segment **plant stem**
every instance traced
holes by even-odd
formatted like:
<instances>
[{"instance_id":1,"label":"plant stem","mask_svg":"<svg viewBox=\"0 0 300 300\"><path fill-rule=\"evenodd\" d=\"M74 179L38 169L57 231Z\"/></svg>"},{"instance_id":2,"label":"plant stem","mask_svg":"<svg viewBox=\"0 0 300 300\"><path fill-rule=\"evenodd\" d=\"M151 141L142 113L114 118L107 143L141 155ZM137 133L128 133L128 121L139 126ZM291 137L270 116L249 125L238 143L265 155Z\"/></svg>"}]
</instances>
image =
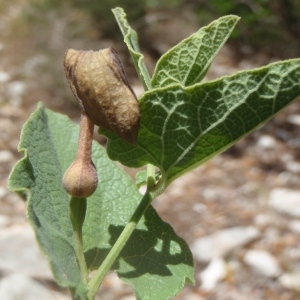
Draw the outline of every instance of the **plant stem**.
<instances>
[{"instance_id":1,"label":"plant stem","mask_svg":"<svg viewBox=\"0 0 300 300\"><path fill-rule=\"evenodd\" d=\"M82 228L85 217L87 204L86 202L86 198L80 198L72 197L70 201L70 217L73 229L74 238L76 255L81 274L83 279L84 283L88 283L88 271L85 260L83 248L82 233Z\"/></svg>"},{"instance_id":2,"label":"plant stem","mask_svg":"<svg viewBox=\"0 0 300 300\"><path fill-rule=\"evenodd\" d=\"M94 124L90 118L87 115L83 109L81 112L81 114L80 129L78 141L78 146L76 154L76 159L80 159L84 161L85 163L89 164L91 160L91 156L92 146L94 127Z\"/></svg>"},{"instance_id":3,"label":"plant stem","mask_svg":"<svg viewBox=\"0 0 300 300\"><path fill-rule=\"evenodd\" d=\"M155 171L155 166L151 164L147 164L147 185L148 189L150 189L154 186L156 182Z\"/></svg>"},{"instance_id":4,"label":"plant stem","mask_svg":"<svg viewBox=\"0 0 300 300\"><path fill-rule=\"evenodd\" d=\"M125 227L119 237L99 268L94 276L90 281L88 285L89 287L89 291L87 297L88 300L93 300L106 274L110 269L113 264L117 258L136 227L141 218L151 203L153 199L152 193L147 190L141 201L132 216L129 222Z\"/></svg>"}]
</instances>

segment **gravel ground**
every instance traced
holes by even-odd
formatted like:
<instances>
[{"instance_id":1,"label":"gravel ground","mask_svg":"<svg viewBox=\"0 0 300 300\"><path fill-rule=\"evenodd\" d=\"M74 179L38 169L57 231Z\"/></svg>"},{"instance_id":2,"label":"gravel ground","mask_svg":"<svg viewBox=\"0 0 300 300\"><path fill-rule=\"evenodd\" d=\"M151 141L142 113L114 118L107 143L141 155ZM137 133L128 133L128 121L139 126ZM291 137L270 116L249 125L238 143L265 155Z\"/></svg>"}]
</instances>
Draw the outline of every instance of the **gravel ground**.
<instances>
[{"instance_id":1,"label":"gravel ground","mask_svg":"<svg viewBox=\"0 0 300 300\"><path fill-rule=\"evenodd\" d=\"M172 183L165 193L156 199L153 205L164 220L173 226L177 234L186 240L191 247L196 241L203 241L202 237L209 237L228 228L253 228L258 232L256 236L221 253L218 261L212 265L213 259L205 260L195 259L195 269L196 285L192 287L187 285L181 293L172 299L207 300L297 300L300 295L300 214L296 212L300 197L299 183L300 177L299 149L300 145L300 104L296 102L263 127L242 140L226 152ZM8 59L0 67L0 236L17 227L21 231L28 226L25 217L25 203L7 189L7 177L12 167L21 156L17 151L21 127L35 107L38 100L44 99L47 106L67 114L76 119L78 112L76 105L72 101L64 102L58 99L59 95L33 80L40 73L30 76L23 69L30 64L43 64L43 57L37 54L29 56L21 67L17 65L24 57L18 58L8 54L16 45L16 41L10 39L8 32L0 42L0 50ZM208 78L213 78L242 69L255 67L270 62L263 54L252 56L251 60L235 61L229 47L224 47L209 73ZM98 299L120 299L124 300L135 299L130 288L122 283L114 273L110 273L106 278L100 290ZM66 291L57 287L49 275L36 275L34 282L51 291L54 299L65 297ZM0 25L2 29L10 24L20 11L14 10ZM6 272L0 265L0 296L2 283L12 272ZM285 201L284 208L276 205L276 196ZM208 276L208 266L217 268ZM262 252L267 258L260 261L259 257ZM49 77L41 75L42 84ZM228 237L231 242L237 237L233 235ZM138 93L142 89L138 86L134 86ZM266 269L275 271L266 275Z\"/></svg>"}]
</instances>

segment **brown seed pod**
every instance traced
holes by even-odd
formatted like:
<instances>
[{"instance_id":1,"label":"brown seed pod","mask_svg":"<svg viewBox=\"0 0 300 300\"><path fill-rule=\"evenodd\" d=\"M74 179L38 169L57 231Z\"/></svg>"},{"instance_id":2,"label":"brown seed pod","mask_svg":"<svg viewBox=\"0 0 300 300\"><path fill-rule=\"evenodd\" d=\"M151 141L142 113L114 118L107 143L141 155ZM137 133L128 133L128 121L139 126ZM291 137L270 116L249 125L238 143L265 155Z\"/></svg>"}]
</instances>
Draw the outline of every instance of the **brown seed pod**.
<instances>
[{"instance_id":1,"label":"brown seed pod","mask_svg":"<svg viewBox=\"0 0 300 300\"><path fill-rule=\"evenodd\" d=\"M114 132L126 141L132 144L136 144L140 123L140 111L138 102L134 93L129 84L122 65L114 49L109 48L98 51L77 51L70 48L66 53L64 63L66 76L73 92L82 107L93 122L99 126Z\"/></svg>"}]
</instances>

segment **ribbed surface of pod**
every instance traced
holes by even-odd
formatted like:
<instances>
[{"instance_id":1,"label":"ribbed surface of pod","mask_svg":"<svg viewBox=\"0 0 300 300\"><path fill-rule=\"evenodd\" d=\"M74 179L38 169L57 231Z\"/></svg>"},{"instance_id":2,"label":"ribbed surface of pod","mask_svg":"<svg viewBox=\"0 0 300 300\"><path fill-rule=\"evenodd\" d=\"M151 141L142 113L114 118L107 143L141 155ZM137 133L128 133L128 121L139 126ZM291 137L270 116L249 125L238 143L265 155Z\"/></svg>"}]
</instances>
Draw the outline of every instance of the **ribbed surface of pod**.
<instances>
[{"instance_id":1,"label":"ribbed surface of pod","mask_svg":"<svg viewBox=\"0 0 300 300\"><path fill-rule=\"evenodd\" d=\"M98 51L80 51L69 49L66 53L64 62L65 72L71 88L74 94L82 107L93 122L99 126L114 132L123 139L132 144L136 144L140 123L140 111L138 102L134 93L129 84L121 62L118 57L116 52L111 48Z\"/></svg>"}]
</instances>

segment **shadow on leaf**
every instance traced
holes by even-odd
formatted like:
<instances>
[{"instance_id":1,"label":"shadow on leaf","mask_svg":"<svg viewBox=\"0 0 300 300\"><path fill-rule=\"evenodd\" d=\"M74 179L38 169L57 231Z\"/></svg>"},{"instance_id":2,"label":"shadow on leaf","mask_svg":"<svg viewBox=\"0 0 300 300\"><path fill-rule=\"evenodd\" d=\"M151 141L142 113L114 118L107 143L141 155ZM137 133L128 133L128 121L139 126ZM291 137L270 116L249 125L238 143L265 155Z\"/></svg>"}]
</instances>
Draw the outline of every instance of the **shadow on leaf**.
<instances>
[{"instance_id":1,"label":"shadow on leaf","mask_svg":"<svg viewBox=\"0 0 300 300\"><path fill-rule=\"evenodd\" d=\"M135 278L145 274L153 274L163 276L172 276L173 274L168 265L187 265L192 266L192 260L190 251L185 241L176 235L170 225L161 221L159 227L157 221L158 216L155 210L150 206L145 214L144 224L147 228L143 229L135 229L127 243L120 254L118 261L112 268L118 271L119 275L124 278ZM107 249L99 249L95 248L90 250L86 253L87 264L95 269L99 267L109 250ZM113 246L115 242L125 227L121 226L110 225L108 230L111 237L109 243Z\"/></svg>"}]
</instances>

